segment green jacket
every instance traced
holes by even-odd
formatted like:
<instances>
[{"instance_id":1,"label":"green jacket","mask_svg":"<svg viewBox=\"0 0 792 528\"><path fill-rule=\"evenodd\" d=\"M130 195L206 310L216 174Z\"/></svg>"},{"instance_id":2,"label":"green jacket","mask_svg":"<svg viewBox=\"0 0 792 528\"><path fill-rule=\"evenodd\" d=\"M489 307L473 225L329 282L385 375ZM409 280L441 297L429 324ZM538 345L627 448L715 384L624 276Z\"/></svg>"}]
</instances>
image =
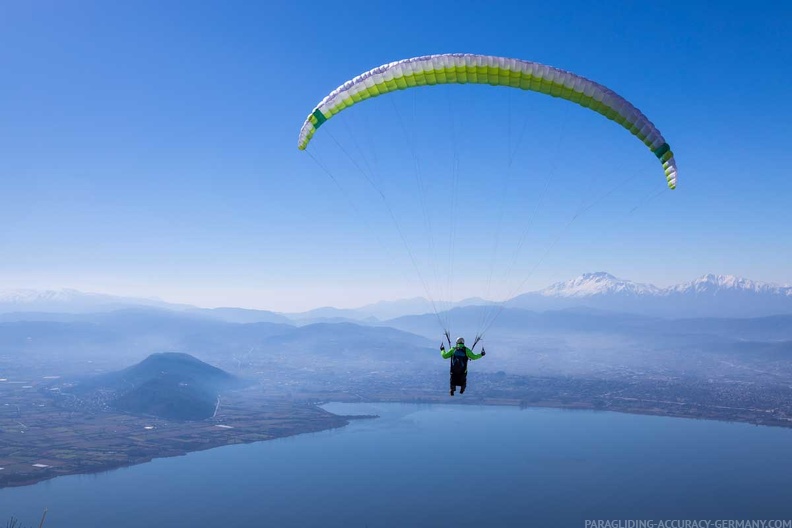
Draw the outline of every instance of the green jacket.
<instances>
[{"instance_id":1,"label":"green jacket","mask_svg":"<svg viewBox=\"0 0 792 528\"><path fill-rule=\"evenodd\" d=\"M441 355L444 359L448 359L452 357L454 353L457 349L464 349L467 357L471 360L476 360L481 358L483 354L478 354L474 353L471 349L463 345L455 345L457 346L448 350L441 349ZM467 368L464 372L467 373Z\"/></svg>"}]
</instances>

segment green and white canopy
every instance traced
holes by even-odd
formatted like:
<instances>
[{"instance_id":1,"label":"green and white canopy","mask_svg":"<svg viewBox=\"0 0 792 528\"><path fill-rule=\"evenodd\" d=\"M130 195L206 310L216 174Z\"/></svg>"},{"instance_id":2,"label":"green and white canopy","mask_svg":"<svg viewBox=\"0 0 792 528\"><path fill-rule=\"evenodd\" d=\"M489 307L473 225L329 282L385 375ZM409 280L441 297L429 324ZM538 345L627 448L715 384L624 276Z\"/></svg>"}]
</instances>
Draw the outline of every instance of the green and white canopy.
<instances>
[{"instance_id":1,"label":"green and white canopy","mask_svg":"<svg viewBox=\"0 0 792 528\"><path fill-rule=\"evenodd\" d=\"M524 60L473 54L442 54L405 59L380 66L358 76L335 89L322 100L310 114L300 130L298 148L304 150L319 127L326 121L346 108L366 99L398 90L427 85L476 83L524 89L559 97L591 109L620 124L643 142L662 163L669 188L675 189L677 179L677 170L673 154L663 136L644 114L624 98L602 85L568 71Z\"/></svg>"}]
</instances>

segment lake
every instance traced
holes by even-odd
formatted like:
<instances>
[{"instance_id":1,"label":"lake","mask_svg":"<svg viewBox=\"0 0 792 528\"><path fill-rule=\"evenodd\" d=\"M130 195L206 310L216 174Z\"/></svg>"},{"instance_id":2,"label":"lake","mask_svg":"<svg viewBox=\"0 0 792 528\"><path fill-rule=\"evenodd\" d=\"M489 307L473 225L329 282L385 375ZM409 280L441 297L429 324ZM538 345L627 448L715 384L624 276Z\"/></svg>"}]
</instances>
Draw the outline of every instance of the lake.
<instances>
[{"instance_id":1,"label":"lake","mask_svg":"<svg viewBox=\"0 0 792 528\"><path fill-rule=\"evenodd\" d=\"M380 414L379 419L354 421L345 428L245 445L228 446L94 475L67 476L25 487L0 490L0 526L13 514L29 526L37 526L43 507L49 508L45 528L173 526L200 527L324 527L489 526L584 527L585 519L792 519L792 430L740 424L599 412L532 408L398 404L329 404L325 408L339 414Z\"/></svg>"}]
</instances>

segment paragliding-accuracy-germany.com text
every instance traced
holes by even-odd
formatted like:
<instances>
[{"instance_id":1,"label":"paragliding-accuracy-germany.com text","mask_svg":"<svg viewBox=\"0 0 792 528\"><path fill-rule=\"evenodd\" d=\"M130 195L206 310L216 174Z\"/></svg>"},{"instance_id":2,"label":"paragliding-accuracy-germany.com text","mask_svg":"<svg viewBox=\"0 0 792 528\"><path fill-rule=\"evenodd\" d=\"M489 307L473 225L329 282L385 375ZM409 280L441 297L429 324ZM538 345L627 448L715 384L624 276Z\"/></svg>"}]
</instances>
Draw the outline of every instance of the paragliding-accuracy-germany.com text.
<instances>
[{"instance_id":1,"label":"paragliding-accuracy-germany.com text","mask_svg":"<svg viewBox=\"0 0 792 528\"><path fill-rule=\"evenodd\" d=\"M698 520L690 519L675 519L661 520L645 519L641 520L631 519L624 519L620 520L585 520L584 528L792 528L792 520L756 520L734 519Z\"/></svg>"}]
</instances>

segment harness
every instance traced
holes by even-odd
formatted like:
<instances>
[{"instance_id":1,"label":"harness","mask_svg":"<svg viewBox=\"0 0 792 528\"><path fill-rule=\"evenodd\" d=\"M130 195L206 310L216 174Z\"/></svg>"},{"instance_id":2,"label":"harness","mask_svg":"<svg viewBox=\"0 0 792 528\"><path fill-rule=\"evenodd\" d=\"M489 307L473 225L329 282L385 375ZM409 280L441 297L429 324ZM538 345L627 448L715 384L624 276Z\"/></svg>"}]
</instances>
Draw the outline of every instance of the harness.
<instances>
[{"instance_id":1,"label":"harness","mask_svg":"<svg viewBox=\"0 0 792 528\"><path fill-rule=\"evenodd\" d=\"M455 348L453 354L451 358L451 372L455 374L463 374L467 372L467 364L469 359L466 352L466 350L463 346L462 348Z\"/></svg>"}]
</instances>

